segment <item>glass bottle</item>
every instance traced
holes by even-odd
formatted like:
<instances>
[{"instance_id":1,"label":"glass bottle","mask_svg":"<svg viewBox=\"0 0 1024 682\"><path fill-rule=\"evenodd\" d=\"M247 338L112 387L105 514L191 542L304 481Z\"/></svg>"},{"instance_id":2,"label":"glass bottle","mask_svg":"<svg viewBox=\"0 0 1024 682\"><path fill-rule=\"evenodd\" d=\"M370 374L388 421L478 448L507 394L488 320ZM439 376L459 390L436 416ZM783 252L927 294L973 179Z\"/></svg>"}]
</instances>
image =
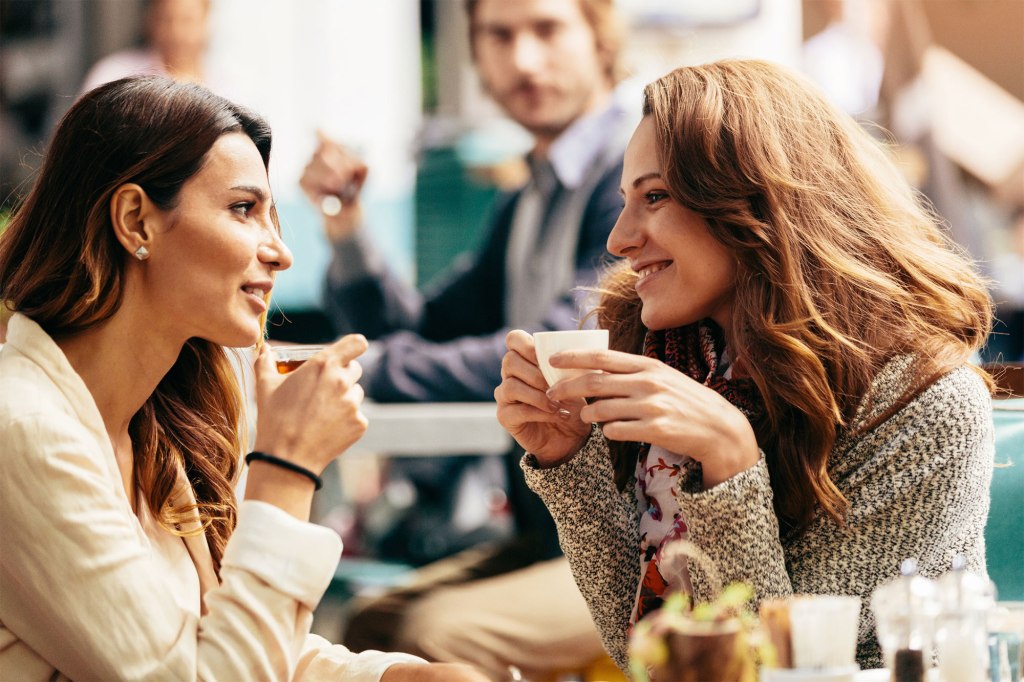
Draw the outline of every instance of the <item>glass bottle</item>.
<instances>
[{"instance_id":1,"label":"glass bottle","mask_svg":"<svg viewBox=\"0 0 1024 682\"><path fill-rule=\"evenodd\" d=\"M936 620L935 639L940 682L984 682L988 679L989 663L987 636L987 619L995 600L995 590L992 581L966 570L966 560L961 554L953 558L952 569L938 579L939 612Z\"/></svg>"},{"instance_id":2,"label":"glass bottle","mask_svg":"<svg viewBox=\"0 0 1024 682\"><path fill-rule=\"evenodd\" d=\"M938 606L936 595L937 586L935 582L918 574L917 561L911 558L902 561L899 577L875 589L871 596L871 607L876 619L876 631L882 650L885 667L892 672L892 682L920 682L931 665L931 656L933 632L932 627Z\"/></svg>"}]
</instances>

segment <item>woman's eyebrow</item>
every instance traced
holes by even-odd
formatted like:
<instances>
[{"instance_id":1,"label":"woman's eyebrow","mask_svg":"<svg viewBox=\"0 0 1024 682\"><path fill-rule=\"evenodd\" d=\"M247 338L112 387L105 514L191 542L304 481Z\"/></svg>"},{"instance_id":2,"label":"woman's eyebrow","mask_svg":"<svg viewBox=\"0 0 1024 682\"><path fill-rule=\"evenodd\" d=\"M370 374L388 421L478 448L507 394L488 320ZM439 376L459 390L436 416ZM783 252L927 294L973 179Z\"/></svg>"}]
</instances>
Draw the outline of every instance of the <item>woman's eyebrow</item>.
<instances>
[{"instance_id":1,"label":"woman's eyebrow","mask_svg":"<svg viewBox=\"0 0 1024 682\"><path fill-rule=\"evenodd\" d=\"M641 184L646 181L652 179L661 179L661 173L657 171L653 171L642 175L634 179L632 183L632 188L637 188Z\"/></svg>"},{"instance_id":2,"label":"woman's eyebrow","mask_svg":"<svg viewBox=\"0 0 1024 682\"><path fill-rule=\"evenodd\" d=\"M266 201L267 195L262 188L255 186L242 185L232 186L231 189L250 193L256 196L259 201Z\"/></svg>"},{"instance_id":3,"label":"woman's eyebrow","mask_svg":"<svg viewBox=\"0 0 1024 682\"><path fill-rule=\"evenodd\" d=\"M636 188L646 181L653 179L661 179L661 173L657 171L646 173L634 179L632 183L632 188ZM624 191L620 186L619 194L624 196Z\"/></svg>"}]
</instances>

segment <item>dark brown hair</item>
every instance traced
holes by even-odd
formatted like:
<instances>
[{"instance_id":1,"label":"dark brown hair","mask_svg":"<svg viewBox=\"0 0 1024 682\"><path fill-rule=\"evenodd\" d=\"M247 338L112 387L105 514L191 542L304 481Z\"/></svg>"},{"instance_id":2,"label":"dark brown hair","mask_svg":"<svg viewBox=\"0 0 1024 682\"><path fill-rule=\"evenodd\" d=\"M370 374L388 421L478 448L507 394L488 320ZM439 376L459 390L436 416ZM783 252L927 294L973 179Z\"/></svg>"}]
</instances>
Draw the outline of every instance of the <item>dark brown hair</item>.
<instances>
[{"instance_id":1,"label":"dark brown hair","mask_svg":"<svg viewBox=\"0 0 1024 682\"><path fill-rule=\"evenodd\" d=\"M779 67L760 61L722 61L673 71L646 87L643 112L653 122L668 191L674 200L705 217L712 235L734 253L737 261L733 330L737 352L767 405L765 418L752 426L767 457L777 513L785 526L801 526L810 519L816 506L841 523L849 505L828 474L828 458L839 431L848 427L882 365L898 355L915 357L911 379L897 403L863 428L871 428L897 411L944 373L966 361L988 336L993 307L985 284L964 254L949 239L881 147L853 119L830 106L814 87ZM633 271L622 264L604 278L598 324L610 330L612 347L638 353L644 334ZM613 444L619 487L634 473L637 449L635 444Z\"/></svg>"},{"instance_id":2,"label":"dark brown hair","mask_svg":"<svg viewBox=\"0 0 1024 682\"><path fill-rule=\"evenodd\" d=\"M33 188L0 238L0 299L35 321L55 339L71 336L105 321L119 309L124 291L124 266L127 252L116 238L110 219L110 201L115 189L126 183L138 183L156 205L165 210L173 208L183 184L198 172L215 141L225 133L244 132L253 142L268 165L272 134L263 119L198 85L178 83L163 77L137 77L112 82L84 94L61 120ZM235 521L234 481L243 439L240 429L243 398L225 350L209 341L195 338L187 342L174 365L130 423L129 429L135 448L134 482L162 524L170 531L192 511L188 508L171 508L170 499L177 489L179 468L183 467L192 485L216 568Z\"/></svg>"}]
</instances>

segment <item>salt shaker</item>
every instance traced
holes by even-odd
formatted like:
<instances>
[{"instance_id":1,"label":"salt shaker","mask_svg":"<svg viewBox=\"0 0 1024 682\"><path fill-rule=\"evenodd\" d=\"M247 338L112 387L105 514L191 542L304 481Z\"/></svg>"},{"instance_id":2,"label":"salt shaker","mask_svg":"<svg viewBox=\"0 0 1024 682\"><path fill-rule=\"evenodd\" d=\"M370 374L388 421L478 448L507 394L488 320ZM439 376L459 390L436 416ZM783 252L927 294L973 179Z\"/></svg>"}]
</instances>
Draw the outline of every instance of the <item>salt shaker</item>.
<instances>
[{"instance_id":1,"label":"salt shaker","mask_svg":"<svg viewBox=\"0 0 1024 682\"><path fill-rule=\"evenodd\" d=\"M892 672L891 682L920 682L930 666L933 634L932 625L938 609L936 582L918 574L917 561L913 558L902 561L899 577L875 589L871 596L871 607L876 619L876 631L882 650L885 667Z\"/></svg>"},{"instance_id":2,"label":"salt shaker","mask_svg":"<svg viewBox=\"0 0 1024 682\"><path fill-rule=\"evenodd\" d=\"M938 662L939 681L944 682L984 682L988 679L989 661L987 637L987 617L995 602L995 591L993 583L988 579L966 570L966 560L961 554L953 558L952 570L938 579L939 611L936 622L935 640Z\"/></svg>"}]
</instances>

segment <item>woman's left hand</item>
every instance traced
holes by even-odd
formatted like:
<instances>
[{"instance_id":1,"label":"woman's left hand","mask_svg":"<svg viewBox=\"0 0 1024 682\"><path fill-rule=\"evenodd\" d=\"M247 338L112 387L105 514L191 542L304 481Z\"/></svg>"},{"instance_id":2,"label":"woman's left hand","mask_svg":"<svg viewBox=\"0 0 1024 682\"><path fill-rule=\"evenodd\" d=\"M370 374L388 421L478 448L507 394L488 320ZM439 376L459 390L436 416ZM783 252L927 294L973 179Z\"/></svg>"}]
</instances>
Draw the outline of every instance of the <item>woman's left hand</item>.
<instances>
[{"instance_id":1,"label":"woman's left hand","mask_svg":"<svg viewBox=\"0 0 1024 682\"><path fill-rule=\"evenodd\" d=\"M559 382L548 391L548 397L555 401L569 401L587 398L589 403L580 413L582 421L602 424L604 435L611 440L651 443L675 453L684 454L702 463L704 489L708 489L755 465L759 457L759 450L752 427L744 414L719 394L658 360L628 353L605 350L579 350L558 352L550 360L553 367L598 370L603 373L592 373Z\"/></svg>"}]
</instances>

